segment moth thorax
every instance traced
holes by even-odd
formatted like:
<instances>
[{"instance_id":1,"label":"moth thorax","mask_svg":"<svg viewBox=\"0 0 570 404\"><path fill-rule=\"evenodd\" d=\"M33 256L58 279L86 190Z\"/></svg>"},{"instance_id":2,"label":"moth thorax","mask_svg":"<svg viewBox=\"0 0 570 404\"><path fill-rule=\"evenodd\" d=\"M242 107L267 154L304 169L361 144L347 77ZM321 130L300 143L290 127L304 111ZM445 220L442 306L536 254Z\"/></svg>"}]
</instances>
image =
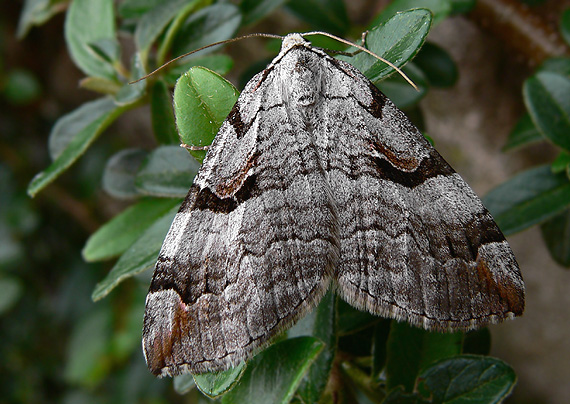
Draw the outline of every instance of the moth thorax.
<instances>
[{"instance_id":1,"label":"moth thorax","mask_svg":"<svg viewBox=\"0 0 570 404\"><path fill-rule=\"evenodd\" d=\"M322 71L311 56L314 55L306 54L301 50L294 50L285 57L290 58L289 63L294 68L282 73L287 73L287 77L280 81L282 87L283 101L291 108L296 108L303 109L307 107L313 106L321 99L322 77Z\"/></svg>"}]
</instances>

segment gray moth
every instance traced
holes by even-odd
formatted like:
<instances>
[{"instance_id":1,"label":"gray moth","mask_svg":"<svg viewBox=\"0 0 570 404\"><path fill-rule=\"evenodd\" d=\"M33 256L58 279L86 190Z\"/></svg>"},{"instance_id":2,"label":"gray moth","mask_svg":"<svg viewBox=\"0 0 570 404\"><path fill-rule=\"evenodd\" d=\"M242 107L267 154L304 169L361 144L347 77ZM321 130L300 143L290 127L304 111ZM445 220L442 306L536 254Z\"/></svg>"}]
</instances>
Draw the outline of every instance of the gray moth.
<instances>
[{"instance_id":1,"label":"gray moth","mask_svg":"<svg viewBox=\"0 0 570 404\"><path fill-rule=\"evenodd\" d=\"M147 298L143 330L143 349L150 371L158 376L220 371L248 359L278 333L287 328L317 304L330 286L352 306L385 317L402 320L432 331L470 330L522 314L524 307L524 285L515 257L497 225L476 194L436 151L400 110L354 67L315 48L299 34L291 34L284 38L279 56L249 81L220 129L187 196L173 222L159 255Z\"/></svg>"}]
</instances>

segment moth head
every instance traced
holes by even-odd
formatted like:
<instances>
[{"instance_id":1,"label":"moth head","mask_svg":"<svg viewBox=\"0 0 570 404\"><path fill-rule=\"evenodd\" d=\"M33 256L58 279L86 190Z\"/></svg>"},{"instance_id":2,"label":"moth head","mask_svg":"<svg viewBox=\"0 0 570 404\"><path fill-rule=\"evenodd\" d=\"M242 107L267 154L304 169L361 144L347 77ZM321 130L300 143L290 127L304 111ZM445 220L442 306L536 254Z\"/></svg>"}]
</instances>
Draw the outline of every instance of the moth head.
<instances>
[{"instance_id":1,"label":"moth head","mask_svg":"<svg viewBox=\"0 0 570 404\"><path fill-rule=\"evenodd\" d=\"M281 53L284 53L296 46L301 46L310 47L311 43L303 38L301 34L296 33L289 34L283 39L281 49Z\"/></svg>"}]
</instances>

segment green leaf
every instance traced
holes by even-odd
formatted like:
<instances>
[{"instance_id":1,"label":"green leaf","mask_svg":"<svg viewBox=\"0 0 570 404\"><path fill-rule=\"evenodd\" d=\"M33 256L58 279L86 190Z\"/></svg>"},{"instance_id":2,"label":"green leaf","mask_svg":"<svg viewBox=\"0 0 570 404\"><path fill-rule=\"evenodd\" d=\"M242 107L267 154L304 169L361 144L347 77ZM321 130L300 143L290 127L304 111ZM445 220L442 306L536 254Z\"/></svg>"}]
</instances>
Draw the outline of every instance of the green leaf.
<instances>
[{"instance_id":1,"label":"green leaf","mask_svg":"<svg viewBox=\"0 0 570 404\"><path fill-rule=\"evenodd\" d=\"M534 123L541 133L556 145L570 152L570 79L559 74L550 72L540 72L526 80L523 86L523 91L524 101Z\"/></svg>"},{"instance_id":2,"label":"green leaf","mask_svg":"<svg viewBox=\"0 0 570 404\"><path fill-rule=\"evenodd\" d=\"M72 331L68 345L68 358L63 373L63 377L68 383L79 384L90 387L94 387L106 374L109 369L110 363L107 359L108 343L111 330L111 312L107 306L100 306L96 310L81 318Z\"/></svg>"},{"instance_id":3,"label":"green leaf","mask_svg":"<svg viewBox=\"0 0 570 404\"><path fill-rule=\"evenodd\" d=\"M291 0L287 2L287 8L298 17L306 22L316 30L325 31L342 36L349 30L350 24L346 10L345 3L341 0Z\"/></svg>"},{"instance_id":4,"label":"green leaf","mask_svg":"<svg viewBox=\"0 0 570 404\"><path fill-rule=\"evenodd\" d=\"M80 81L79 86L81 89L85 89L91 91L104 95L110 95L114 96L123 86L122 84L116 81L111 80L104 78L91 76L85 78Z\"/></svg>"},{"instance_id":5,"label":"green leaf","mask_svg":"<svg viewBox=\"0 0 570 404\"><path fill-rule=\"evenodd\" d=\"M371 377L374 382L379 382L384 378L383 371L387 358L387 344L391 327L391 320L385 319L376 324L374 327L372 346L372 362Z\"/></svg>"},{"instance_id":6,"label":"green leaf","mask_svg":"<svg viewBox=\"0 0 570 404\"><path fill-rule=\"evenodd\" d=\"M570 204L570 182L565 174L553 174L549 166L545 165L528 170L517 175L489 192L482 200L505 235L509 235L545 221L564 211Z\"/></svg>"},{"instance_id":7,"label":"green leaf","mask_svg":"<svg viewBox=\"0 0 570 404\"><path fill-rule=\"evenodd\" d=\"M15 264L18 264L22 259L24 255L24 248L21 241L17 240L13 230L9 228L6 224L0 222L0 270Z\"/></svg>"},{"instance_id":8,"label":"green leaf","mask_svg":"<svg viewBox=\"0 0 570 404\"><path fill-rule=\"evenodd\" d=\"M200 10L190 16L177 34L172 45L172 51L174 55L180 55L197 49L206 45L231 38L240 26L241 18L241 14L239 8L233 4L225 3L218 3ZM220 47L212 47L201 52L211 52Z\"/></svg>"},{"instance_id":9,"label":"green leaf","mask_svg":"<svg viewBox=\"0 0 570 404\"><path fill-rule=\"evenodd\" d=\"M177 393L182 395L187 393L193 389L196 385L193 378L192 374L184 374L173 377L173 385L174 389Z\"/></svg>"},{"instance_id":10,"label":"green leaf","mask_svg":"<svg viewBox=\"0 0 570 404\"><path fill-rule=\"evenodd\" d=\"M242 26L250 25L265 17L277 8L284 4L286 0L243 0L239 6L243 16L242 19Z\"/></svg>"},{"instance_id":11,"label":"green leaf","mask_svg":"<svg viewBox=\"0 0 570 404\"><path fill-rule=\"evenodd\" d=\"M555 216L541 225L542 236L553 259L563 267L570 267L570 211L568 209Z\"/></svg>"},{"instance_id":12,"label":"green leaf","mask_svg":"<svg viewBox=\"0 0 570 404\"><path fill-rule=\"evenodd\" d=\"M201 67L193 67L179 79L174 91L174 107L177 125L182 142L188 145L201 147L210 145L222 123L237 100L239 93L231 83L213 72ZM205 155L205 151L191 151L191 153L198 161L202 161Z\"/></svg>"},{"instance_id":13,"label":"green leaf","mask_svg":"<svg viewBox=\"0 0 570 404\"><path fill-rule=\"evenodd\" d=\"M338 302L338 332L339 336L351 334L372 326L381 320L378 316L374 316L368 312L358 310L341 299Z\"/></svg>"},{"instance_id":14,"label":"green leaf","mask_svg":"<svg viewBox=\"0 0 570 404\"><path fill-rule=\"evenodd\" d=\"M140 166L148 154L146 151L138 149L124 149L112 156L107 162L103 173L102 184L104 190L113 197L120 199L130 199L139 196L139 192L135 186L135 178Z\"/></svg>"},{"instance_id":15,"label":"green leaf","mask_svg":"<svg viewBox=\"0 0 570 404\"><path fill-rule=\"evenodd\" d=\"M194 382L200 391L209 397L214 398L226 393L227 392L232 389L242 376L246 368L245 361L235 367L227 370L214 373L206 373L193 375Z\"/></svg>"},{"instance_id":16,"label":"green leaf","mask_svg":"<svg viewBox=\"0 0 570 404\"><path fill-rule=\"evenodd\" d=\"M98 229L95 233L91 235L82 251L82 254L85 260L90 262L109 259L121 254L129 247L156 221L175 207L179 206L179 200L173 199L145 199L129 207Z\"/></svg>"},{"instance_id":17,"label":"green leaf","mask_svg":"<svg viewBox=\"0 0 570 404\"><path fill-rule=\"evenodd\" d=\"M51 130L48 141L48 148L51 159L56 160L69 145L78 133L95 120L105 116L116 107L110 98L101 98L96 100L88 102L71 112L59 118Z\"/></svg>"},{"instance_id":18,"label":"green leaf","mask_svg":"<svg viewBox=\"0 0 570 404\"><path fill-rule=\"evenodd\" d=\"M149 12L153 9L159 5L164 3L164 0L124 0L119 3L118 9L119 15L125 19L139 19L145 14Z\"/></svg>"},{"instance_id":19,"label":"green leaf","mask_svg":"<svg viewBox=\"0 0 570 404\"><path fill-rule=\"evenodd\" d=\"M113 79L115 78L115 72L112 66L99 57L90 47L90 45L104 39L115 40L116 35L115 28L113 5L113 0L73 0L67 13L65 24L65 37L68 49L73 60L78 67L87 75Z\"/></svg>"},{"instance_id":20,"label":"green leaf","mask_svg":"<svg viewBox=\"0 0 570 404\"><path fill-rule=\"evenodd\" d=\"M42 189L53 181L82 155L102 131L114 121L119 116L129 108L116 106L112 99L107 98L102 100L97 100L100 102L98 110L98 114L90 117L85 117L81 124L77 124L77 131L73 139L68 142L65 148L48 168L35 176L30 183L28 187L28 194L33 197Z\"/></svg>"},{"instance_id":21,"label":"green leaf","mask_svg":"<svg viewBox=\"0 0 570 404\"><path fill-rule=\"evenodd\" d=\"M112 65L118 62L120 57L120 44L116 38L103 38L87 44L87 45L98 57L107 63Z\"/></svg>"},{"instance_id":22,"label":"green leaf","mask_svg":"<svg viewBox=\"0 0 570 404\"><path fill-rule=\"evenodd\" d=\"M386 365L387 389L390 390L399 385L403 385L406 392L414 391L415 380L420 371L436 360L453 356L461 353L463 333L445 333L431 332L411 326L404 322L392 321L387 347L388 352Z\"/></svg>"},{"instance_id":23,"label":"green leaf","mask_svg":"<svg viewBox=\"0 0 570 404\"><path fill-rule=\"evenodd\" d=\"M429 392L424 396L430 396L431 402L444 404L448 403L459 404L484 403L489 404L502 402L510 393L516 383L516 376L512 368L505 363L496 358L465 355L440 361L424 371L420 377L421 385Z\"/></svg>"},{"instance_id":24,"label":"green leaf","mask_svg":"<svg viewBox=\"0 0 570 404\"><path fill-rule=\"evenodd\" d=\"M117 105L124 106L131 105L141 100L146 93L147 83L143 80L132 84L127 83L121 87L115 96L115 101ZM140 53L136 52L133 56L131 66L131 80L137 80L146 75Z\"/></svg>"},{"instance_id":25,"label":"green leaf","mask_svg":"<svg viewBox=\"0 0 570 404\"><path fill-rule=\"evenodd\" d=\"M138 190L144 194L156 196L184 198L188 192L200 165L195 159L188 155L186 150L178 146L161 146L150 153L141 166L135 180L135 184Z\"/></svg>"},{"instance_id":26,"label":"green leaf","mask_svg":"<svg viewBox=\"0 0 570 404\"><path fill-rule=\"evenodd\" d=\"M161 144L178 144L179 142L172 105L172 98L171 93L165 82L162 80L157 80L152 87L150 103L152 128L157 141Z\"/></svg>"},{"instance_id":27,"label":"green leaf","mask_svg":"<svg viewBox=\"0 0 570 404\"><path fill-rule=\"evenodd\" d=\"M110 355L118 361L127 362L132 358L134 353L140 354L141 332L141 325L143 322L145 311L145 298L147 294L147 289L141 287L135 289L129 293L122 297L123 306L121 310L115 313L114 324L114 328L110 340Z\"/></svg>"},{"instance_id":28,"label":"green leaf","mask_svg":"<svg viewBox=\"0 0 570 404\"><path fill-rule=\"evenodd\" d=\"M119 259L115 265L104 279L96 285L91 298L96 301L104 297L114 289L120 282L154 266L163 241L178 209L178 205L152 224L128 249Z\"/></svg>"},{"instance_id":29,"label":"green leaf","mask_svg":"<svg viewBox=\"0 0 570 404\"><path fill-rule=\"evenodd\" d=\"M222 404L239 403L259 404L274 403L288 403L293 396L303 377L324 346L318 339L311 337L300 337L281 341L271 346L257 355L249 362L246 370L237 384L232 390L222 397Z\"/></svg>"},{"instance_id":30,"label":"green leaf","mask_svg":"<svg viewBox=\"0 0 570 404\"><path fill-rule=\"evenodd\" d=\"M366 37L366 47L375 54L389 61L398 67L402 66L415 56L423 44L430 28L431 22L431 13L423 8L396 14L383 25L376 27L369 31ZM358 69L373 82L377 82L388 75L393 73L394 69L376 58L364 52L360 52L353 57L339 56L339 59L349 62ZM353 48L348 51L356 50Z\"/></svg>"},{"instance_id":31,"label":"green leaf","mask_svg":"<svg viewBox=\"0 0 570 404\"><path fill-rule=\"evenodd\" d=\"M570 76L570 58L566 57L554 57L545 60L539 67L538 71L547 71L557 73L564 76Z\"/></svg>"},{"instance_id":32,"label":"green leaf","mask_svg":"<svg viewBox=\"0 0 570 404\"><path fill-rule=\"evenodd\" d=\"M502 150L505 151L509 151L519 147L545 140L543 135L537 130L529 114L527 113L520 118L513 129L510 133L507 142Z\"/></svg>"},{"instance_id":33,"label":"green leaf","mask_svg":"<svg viewBox=\"0 0 570 404\"><path fill-rule=\"evenodd\" d=\"M566 172L567 169L570 164L570 154L566 152L562 151L558 155L555 160L551 163L551 169L554 174L557 174L562 172Z\"/></svg>"},{"instance_id":34,"label":"green leaf","mask_svg":"<svg viewBox=\"0 0 570 404\"><path fill-rule=\"evenodd\" d=\"M61 2L53 0L25 0L23 9L20 15L17 31L17 39L23 39L32 27L41 25L50 19L55 14L64 10Z\"/></svg>"},{"instance_id":35,"label":"green leaf","mask_svg":"<svg viewBox=\"0 0 570 404\"><path fill-rule=\"evenodd\" d=\"M451 8L451 15L460 14L465 14L469 12L473 9L477 2L477 0L450 0Z\"/></svg>"},{"instance_id":36,"label":"green leaf","mask_svg":"<svg viewBox=\"0 0 570 404\"><path fill-rule=\"evenodd\" d=\"M414 60L414 64L422 70L430 85L437 87L444 88L453 86L456 82L458 77L458 70L451 56L442 48L427 41L421 49Z\"/></svg>"},{"instance_id":37,"label":"green leaf","mask_svg":"<svg viewBox=\"0 0 570 404\"><path fill-rule=\"evenodd\" d=\"M567 45L569 45L570 47L570 8L568 8L562 12L560 19L560 32Z\"/></svg>"},{"instance_id":38,"label":"green leaf","mask_svg":"<svg viewBox=\"0 0 570 404\"><path fill-rule=\"evenodd\" d=\"M383 23L397 14L395 13L417 9L426 9L430 11L433 16L433 24L436 25L448 16L452 10L451 2L448 0L395 0L390 3L373 21L369 26L376 26Z\"/></svg>"},{"instance_id":39,"label":"green leaf","mask_svg":"<svg viewBox=\"0 0 570 404\"><path fill-rule=\"evenodd\" d=\"M408 108L419 102L427 93L428 89L428 84L422 71L416 67L413 63L408 63L403 70L408 76L417 86L418 90L414 89L405 79L399 75L394 75L378 83L377 86L392 102L401 109Z\"/></svg>"},{"instance_id":40,"label":"green leaf","mask_svg":"<svg viewBox=\"0 0 570 404\"><path fill-rule=\"evenodd\" d=\"M318 306L304 317L292 328L288 332L288 338L299 336L312 336L317 338L325 344L323 350L310 368L306 376L303 380L297 392L304 402L309 403L314 403L318 402L326 387L332 367L337 345L336 320L336 294L329 290L322 299Z\"/></svg>"},{"instance_id":41,"label":"green leaf","mask_svg":"<svg viewBox=\"0 0 570 404\"><path fill-rule=\"evenodd\" d=\"M168 84L174 86L177 80L192 67L196 66L200 66L212 71L220 75L225 75L230 71L234 64L233 60L230 56L223 54L214 54L212 55L207 55L190 59L189 61L173 67L165 74L164 78Z\"/></svg>"},{"instance_id":42,"label":"green leaf","mask_svg":"<svg viewBox=\"0 0 570 404\"><path fill-rule=\"evenodd\" d=\"M36 76L30 71L24 69L14 68L3 79L3 85L0 89L0 92L6 99L9 103L20 106L28 104L38 99L42 92L41 86Z\"/></svg>"},{"instance_id":43,"label":"green leaf","mask_svg":"<svg viewBox=\"0 0 570 404\"><path fill-rule=\"evenodd\" d=\"M14 306L20 298L24 290L22 283L16 278L12 277L2 277L0 280L0 315L4 314Z\"/></svg>"},{"instance_id":44,"label":"green leaf","mask_svg":"<svg viewBox=\"0 0 570 404\"><path fill-rule=\"evenodd\" d=\"M183 9L190 3L188 0L166 0L158 3L149 11L144 14L138 23L136 28L134 37L137 48L141 53L146 54L151 46L154 42L164 30L171 20ZM191 3L198 5L202 0L192 0Z\"/></svg>"}]
</instances>

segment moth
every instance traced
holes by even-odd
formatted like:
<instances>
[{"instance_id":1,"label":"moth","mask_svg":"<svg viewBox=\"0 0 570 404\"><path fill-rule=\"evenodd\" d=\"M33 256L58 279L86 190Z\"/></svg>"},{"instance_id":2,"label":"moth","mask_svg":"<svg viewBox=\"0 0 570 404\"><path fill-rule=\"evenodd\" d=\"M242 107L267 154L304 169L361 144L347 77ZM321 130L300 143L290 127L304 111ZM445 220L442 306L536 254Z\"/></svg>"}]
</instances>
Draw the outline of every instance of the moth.
<instances>
[{"instance_id":1,"label":"moth","mask_svg":"<svg viewBox=\"0 0 570 404\"><path fill-rule=\"evenodd\" d=\"M316 305L330 286L353 307L434 331L469 330L521 315L524 309L524 285L515 257L497 225L476 194L436 151L407 117L354 66L331 57L296 33L284 38L279 56L249 81L220 129L163 243L147 297L143 331L143 349L150 372L161 376L224 370L245 360Z\"/></svg>"}]
</instances>

